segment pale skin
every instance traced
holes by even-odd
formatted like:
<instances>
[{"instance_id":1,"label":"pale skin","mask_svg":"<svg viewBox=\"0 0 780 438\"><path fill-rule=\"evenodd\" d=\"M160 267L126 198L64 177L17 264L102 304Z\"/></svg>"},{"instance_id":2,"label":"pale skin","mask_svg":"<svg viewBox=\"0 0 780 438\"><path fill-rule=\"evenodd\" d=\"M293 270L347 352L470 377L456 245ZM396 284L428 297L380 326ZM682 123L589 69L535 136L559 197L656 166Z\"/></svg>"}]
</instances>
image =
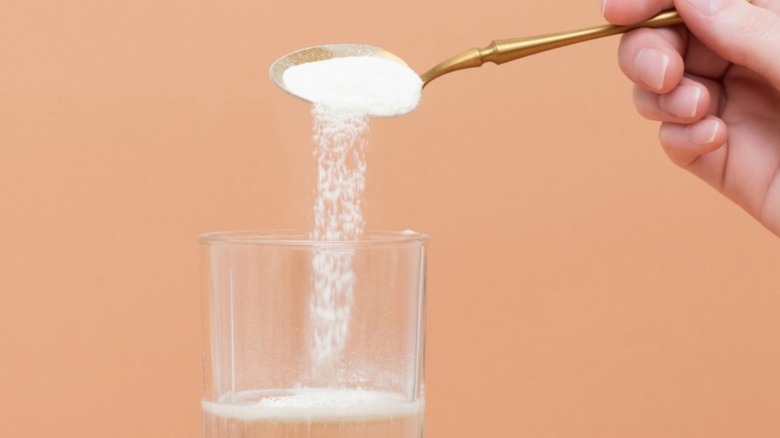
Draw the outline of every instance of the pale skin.
<instances>
[{"instance_id":1,"label":"pale skin","mask_svg":"<svg viewBox=\"0 0 780 438\"><path fill-rule=\"evenodd\" d=\"M660 122L659 137L661 145L672 162L686 169L734 201L776 235L780 237L780 0L753 0L752 4L744 0L603 0L603 11L606 19L615 24L630 24L646 19L663 10L675 7L687 25L661 29L640 29L624 35L620 43L618 56L620 68L635 85L633 98L637 110L643 117Z\"/></svg>"}]
</instances>

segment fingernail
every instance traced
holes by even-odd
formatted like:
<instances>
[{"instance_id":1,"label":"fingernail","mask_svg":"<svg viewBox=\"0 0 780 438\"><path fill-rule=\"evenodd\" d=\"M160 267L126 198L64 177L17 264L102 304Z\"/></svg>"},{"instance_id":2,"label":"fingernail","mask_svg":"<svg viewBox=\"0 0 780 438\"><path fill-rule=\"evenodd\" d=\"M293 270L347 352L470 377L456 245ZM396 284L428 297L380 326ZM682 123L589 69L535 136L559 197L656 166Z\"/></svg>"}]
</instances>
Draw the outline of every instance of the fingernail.
<instances>
[{"instance_id":1,"label":"fingernail","mask_svg":"<svg viewBox=\"0 0 780 438\"><path fill-rule=\"evenodd\" d=\"M690 105L686 116L692 118L696 116L702 92L699 87L691 86L685 86L684 89L685 96L685 100L689 100Z\"/></svg>"},{"instance_id":2,"label":"fingernail","mask_svg":"<svg viewBox=\"0 0 780 438\"><path fill-rule=\"evenodd\" d=\"M720 129L720 123L715 120L703 120L692 126L689 132L689 138L694 144L704 145L712 143L715 139Z\"/></svg>"},{"instance_id":3,"label":"fingernail","mask_svg":"<svg viewBox=\"0 0 780 438\"><path fill-rule=\"evenodd\" d=\"M698 87L690 85L679 85L673 92L660 96L660 103L662 107L672 115L684 119L689 119L696 116L702 93L702 90Z\"/></svg>"},{"instance_id":4,"label":"fingernail","mask_svg":"<svg viewBox=\"0 0 780 438\"><path fill-rule=\"evenodd\" d=\"M661 90L663 87L669 63L669 57L664 53L657 49L645 48L640 50L635 59L635 71L638 80L648 87L654 90Z\"/></svg>"},{"instance_id":5,"label":"fingernail","mask_svg":"<svg viewBox=\"0 0 780 438\"><path fill-rule=\"evenodd\" d=\"M722 9L726 5L727 0L686 0L690 4L701 13L707 15L711 15L716 13Z\"/></svg>"},{"instance_id":6,"label":"fingernail","mask_svg":"<svg viewBox=\"0 0 780 438\"><path fill-rule=\"evenodd\" d=\"M606 10L608 0L602 0L601 6L601 10L603 16L604 15Z\"/></svg>"}]
</instances>

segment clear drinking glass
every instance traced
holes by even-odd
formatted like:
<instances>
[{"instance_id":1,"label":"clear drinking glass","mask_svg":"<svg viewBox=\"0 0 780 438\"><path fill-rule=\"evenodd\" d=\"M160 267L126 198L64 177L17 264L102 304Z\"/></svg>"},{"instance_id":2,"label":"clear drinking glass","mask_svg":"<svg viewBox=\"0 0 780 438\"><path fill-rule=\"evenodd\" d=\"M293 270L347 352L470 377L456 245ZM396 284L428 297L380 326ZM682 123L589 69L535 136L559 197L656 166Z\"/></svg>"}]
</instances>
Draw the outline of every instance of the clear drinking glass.
<instances>
[{"instance_id":1,"label":"clear drinking glass","mask_svg":"<svg viewBox=\"0 0 780 438\"><path fill-rule=\"evenodd\" d=\"M314 241L301 234L277 232L221 232L201 236L203 284L203 365L204 369L203 436L208 438L243 437L327 437L416 438L422 436L424 401L423 367L424 363L425 260L427 236L412 232L366 233L359 241Z\"/></svg>"}]
</instances>

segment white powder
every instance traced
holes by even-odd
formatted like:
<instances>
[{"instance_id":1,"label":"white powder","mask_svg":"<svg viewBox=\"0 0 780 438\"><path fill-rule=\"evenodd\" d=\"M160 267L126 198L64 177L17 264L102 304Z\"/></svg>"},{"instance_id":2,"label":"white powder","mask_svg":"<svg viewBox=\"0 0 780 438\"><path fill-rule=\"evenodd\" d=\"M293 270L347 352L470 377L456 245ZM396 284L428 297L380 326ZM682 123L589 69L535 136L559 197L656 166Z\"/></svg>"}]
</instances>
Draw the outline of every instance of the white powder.
<instances>
[{"instance_id":1,"label":"white powder","mask_svg":"<svg viewBox=\"0 0 780 438\"><path fill-rule=\"evenodd\" d=\"M337 110L318 104L313 106L315 150L317 161L317 186L314 207L314 226L311 237L318 240L335 241L358 240L362 234L364 225L362 209L362 198L365 185L365 169L364 152L366 140L363 135L368 128L368 118L363 114L341 109ZM313 255L314 289L310 303L310 315L313 335L312 356L316 374L327 380L346 344L353 300L354 276L352 266L353 252L345 248L324 248Z\"/></svg>"},{"instance_id":2,"label":"white powder","mask_svg":"<svg viewBox=\"0 0 780 438\"><path fill-rule=\"evenodd\" d=\"M334 58L291 66L283 73L283 80L286 87L291 93L308 101L335 109L353 111L367 115L385 117L405 114L415 109L421 100L422 82L419 76L407 66L393 60L372 56L355 56Z\"/></svg>"},{"instance_id":3,"label":"white powder","mask_svg":"<svg viewBox=\"0 0 780 438\"><path fill-rule=\"evenodd\" d=\"M364 157L369 116L391 116L405 114L416 108L420 99L422 83L418 75L406 66L377 56L335 58L288 67L283 76L284 84L290 92L313 103L314 134L318 172L312 238L327 241L352 241L360 239L364 228L362 207L366 167ZM313 255L314 289L310 303L310 316L312 331L312 359L316 376L326 380L331 378L348 338L354 290L353 252L345 248L323 248Z\"/></svg>"},{"instance_id":4,"label":"white powder","mask_svg":"<svg viewBox=\"0 0 780 438\"><path fill-rule=\"evenodd\" d=\"M334 109L317 103L312 109L314 124L314 138L317 146L314 153L317 160L317 195L314 208L314 238L320 240L356 240L361 236L364 224L362 212L362 198L365 186L366 165L364 155L366 144L365 134L369 126L368 118L359 112Z\"/></svg>"},{"instance_id":5,"label":"white powder","mask_svg":"<svg viewBox=\"0 0 780 438\"><path fill-rule=\"evenodd\" d=\"M305 420L352 417L390 417L412 415L419 415L423 408L422 400L408 401L403 395L394 393L362 390L330 389L310 389L306 390L295 390L277 395L266 394L258 392L237 393L238 400L229 399L218 403L203 401L202 405L205 411L214 415L226 418L239 418L245 420L268 419L278 418L289 421L297 419Z\"/></svg>"}]
</instances>

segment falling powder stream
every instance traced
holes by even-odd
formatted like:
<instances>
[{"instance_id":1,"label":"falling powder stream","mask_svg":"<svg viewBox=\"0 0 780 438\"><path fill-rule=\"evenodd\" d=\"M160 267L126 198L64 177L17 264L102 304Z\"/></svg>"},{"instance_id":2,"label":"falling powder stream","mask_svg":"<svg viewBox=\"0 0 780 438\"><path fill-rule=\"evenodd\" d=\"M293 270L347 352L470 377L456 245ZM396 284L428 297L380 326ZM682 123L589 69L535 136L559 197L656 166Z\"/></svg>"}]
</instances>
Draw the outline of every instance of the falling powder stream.
<instances>
[{"instance_id":1,"label":"falling powder stream","mask_svg":"<svg viewBox=\"0 0 780 438\"><path fill-rule=\"evenodd\" d=\"M351 111L334 111L320 105L314 105L312 111L314 122L315 139L317 146L315 153L317 160L317 191L314 209L314 225L313 238L317 240L338 241L358 239L362 234L364 223L362 211L362 198L365 185L365 172L366 168L364 155L366 143L364 135L368 128L368 118L359 112Z\"/></svg>"},{"instance_id":2,"label":"falling powder stream","mask_svg":"<svg viewBox=\"0 0 780 438\"><path fill-rule=\"evenodd\" d=\"M337 241L358 240L363 233L364 221L361 205L365 182L365 163L364 156L366 141L364 135L368 127L368 118L362 113L351 111L336 111L315 104L312 110L314 121L317 167L317 189L314 207L314 229L311 236L316 240ZM325 247L314 255L315 292L311 299L311 308L313 336L312 358L318 371L327 370L339 356L345 344L349 327L355 278L352 267L353 253L346 247Z\"/></svg>"},{"instance_id":3,"label":"falling powder stream","mask_svg":"<svg viewBox=\"0 0 780 438\"><path fill-rule=\"evenodd\" d=\"M288 91L313 103L314 135L318 173L312 239L327 241L352 241L360 239L364 228L362 205L366 174L365 153L369 116L395 116L408 113L416 108L421 98L422 82L418 75L404 64L380 57L359 56L334 58L291 66L284 73L283 80ZM314 287L310 303L312 338L311 353L315 371L324 377L334 368L348 340L349 328L355 281L353 266L354 251L344 246L323 246L313 257Z\"/></svg>"}]
</instances>

